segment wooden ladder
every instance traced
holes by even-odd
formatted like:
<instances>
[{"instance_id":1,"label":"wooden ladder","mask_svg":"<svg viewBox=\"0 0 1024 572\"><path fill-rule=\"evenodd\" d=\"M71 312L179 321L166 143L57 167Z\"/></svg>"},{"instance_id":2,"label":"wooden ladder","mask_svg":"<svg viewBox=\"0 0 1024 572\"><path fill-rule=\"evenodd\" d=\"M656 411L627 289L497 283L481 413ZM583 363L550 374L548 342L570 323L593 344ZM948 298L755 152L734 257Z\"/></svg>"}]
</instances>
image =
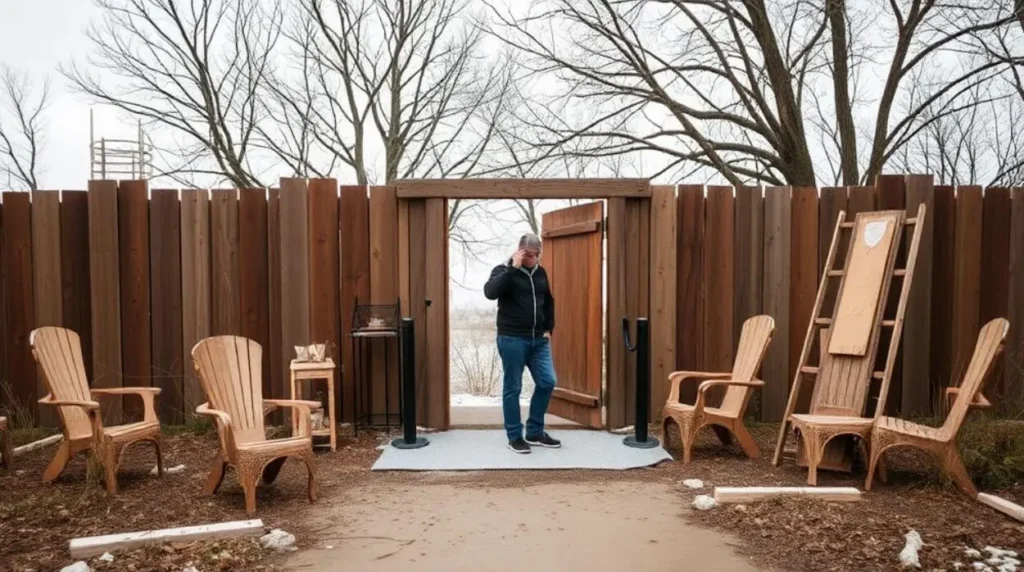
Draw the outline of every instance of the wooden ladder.
<instances>
[{"instance_id":1,"label":"wooden ladder","mask_svg":"<svg viewBox=\"0 0 1024 572\"><path fill-rule=\"evenodd\" d=\"M778 466L782 459L790 427L790 418L798 403L804 376L817 378L819 367L807 365L811 348L820 328L832 325L843 291L845 269L833 269L841 231L845 232L851 239L847 244L846 261L848 266L852 252L852 232L856 225L856 221L846 222L846 211L840 211L823 271L800 357L794 376L773 459L773 465ZM922 204L918 207L916 216L904 218L901 228L894 238L895 244L893 249L896 253L909 226L915 228L906 258L906 267L886 274L882 286L882 293L874 323L874 335L878 340L883 328L892 328L884 371L872 371L871 380L882 380L873 418L879 418L884 412L902 329L907 301L911 285L923 228L926 206ZM888 320L884 316L888 301L892 278L902 278L903 280L895 316ZM833 277L842 280L833 302L832 317L821 316L821 312L824 298Z\"/></svg>"}]
</instances>

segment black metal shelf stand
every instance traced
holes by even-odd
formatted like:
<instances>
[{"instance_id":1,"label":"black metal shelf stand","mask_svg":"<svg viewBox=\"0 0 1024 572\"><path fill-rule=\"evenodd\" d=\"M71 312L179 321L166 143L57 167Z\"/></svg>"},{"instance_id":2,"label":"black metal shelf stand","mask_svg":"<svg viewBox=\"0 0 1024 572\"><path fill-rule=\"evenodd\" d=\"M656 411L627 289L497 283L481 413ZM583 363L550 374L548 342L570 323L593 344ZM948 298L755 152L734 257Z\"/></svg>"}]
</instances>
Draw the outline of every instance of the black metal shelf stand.
<instances>
[{"instance_id":1,"label":"black metal shelf stand","mask_svg":"<svg viewBox=\"0 0 1024 572\"><path fill-rule=\"evenodd\" d=\"M357 432L360 427L388 428L402 426L402 384L397 382L398 396L396 409L392 412L391 403L391 340L396 343L399 363L395 373L402 371L401 308L400 300L395 304L360 304L357 298L354 308L350 336L352 347L353 364L352 373L355 390L355 422L352 429ZM384 402L382 407L378 403L376 410L374 400L372 351L375 342L383 344L384 372ZM383 413L376 412L382 408Z\"/></svg>"}]
</instances>

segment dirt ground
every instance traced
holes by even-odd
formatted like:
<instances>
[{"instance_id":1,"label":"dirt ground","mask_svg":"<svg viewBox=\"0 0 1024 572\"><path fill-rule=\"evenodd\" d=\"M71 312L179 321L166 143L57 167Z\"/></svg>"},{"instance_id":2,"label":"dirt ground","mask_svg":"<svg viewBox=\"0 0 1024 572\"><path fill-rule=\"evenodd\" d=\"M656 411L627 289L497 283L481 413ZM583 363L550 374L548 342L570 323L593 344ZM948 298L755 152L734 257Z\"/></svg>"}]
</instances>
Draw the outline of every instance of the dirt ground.
<instances>
[{"instance_id":1,"label":"dirt ground","mask_svg":"<svg viewBox=\"0 0 1024 572\"><path fill-rule=\"evenodd\" d=\"M759 570L734 552L729 537L685 522L686 508L671 485L614 482L599 484L567 483L501 488L445 484L445 474L423 474L425 484L417 487L379 483L349 492L343 504L315 516L317 546L283 562L288 570L336 570L339 562L352 569L385 572L411 570L433 571L468 570L483 572L536 569L555 571L689 570L741 572Z\"/></svg>"},{"instance_id":2,"label":"dirt ground","mask_svg":"<svg viewBox=\"0 0 1024 572\"><path fill-rule=\"evenodd\" d=\"M630 471L503 471L464 473L370 473L370 468L387 436L368 433L343 441L336 452L317 455L318 503L306 502L304 467L287 462L275 485L258 490L258 516L267 527L295 533L299 552L285 555L265 553L254 540L177 544L116 553L114 562L89 561L94 570L224 570L311 569L324 561L366 563L350 569L389 570L414 565L460 569L452 554L483 554L478 562L537 566L535 555L545 555L554 563L573 553L604 563L629 556L630 569L662 569L662 563L684 556L687 569L700 554L716 554L732 569L791 570L894 570L908 530L918 530L926 544L921 553L922 570L953 570L955 561L965 563L963 549L991 546L1024 552L1024 526L958 493L924 456L898 455L889 457L890 483L876 485L859 503L769 502L700 512L689 509L693 497L727 485L803 485L807 474L790 462L774 468L770 463L777 427L765 426L752 430L764 456L756 460L745 459L736 447L722 448L709 432L700 439L691 466L669 461L653 468ZM200 490L216 451L216 436L184 434L165 438L165 468L185 464L185 470L159 479L148 474L154 464L152 449L142 444L129 452L120 475L118 496L106 497L99 482L88 479L83 458L76 459L57 483L44 486L39 477L55 448L51 447L17 457L14 473L0 472L0 571L55 570L73 562L67 555L68 540L73 537L246 519L241 489L230 472L219 494L205 497ZM821 473L819 484L863 487L863 471L850 474ZM992 492L1024 502L1024 484ZM706 488L694 491L680 485L687 478L703 479ZM572 431L551 431L570 443ZM684 553L689 538L701 539Z\"/></svg>"}]
</instances>

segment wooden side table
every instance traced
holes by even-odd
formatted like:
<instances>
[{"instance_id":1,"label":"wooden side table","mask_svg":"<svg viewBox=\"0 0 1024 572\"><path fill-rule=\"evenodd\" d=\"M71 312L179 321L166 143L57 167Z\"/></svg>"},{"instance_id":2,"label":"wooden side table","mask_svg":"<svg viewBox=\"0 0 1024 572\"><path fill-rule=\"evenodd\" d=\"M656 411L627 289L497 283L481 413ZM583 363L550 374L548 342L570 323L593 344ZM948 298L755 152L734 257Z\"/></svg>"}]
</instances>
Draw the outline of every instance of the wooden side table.
<instances>
[{"instance_id":1,"label":"wooden side table","mask_svg":"<svg viewBox=\"0 0 1024 572\"><path fill-rule=\"evenodd\" d=\"M336 451L337 431L337 420L335 416L335 365L332 359L328 358L323 362L301 362L293 359L290 363L290 391L291 399L297 399L297 382L306 379L323 381L327 382L329 425L329 429L312 429L312 436L317 437L330 436L330 447L332 451ZM292 415L293 435L298 429L298 415Z\"/></svg>"}]
</instances>

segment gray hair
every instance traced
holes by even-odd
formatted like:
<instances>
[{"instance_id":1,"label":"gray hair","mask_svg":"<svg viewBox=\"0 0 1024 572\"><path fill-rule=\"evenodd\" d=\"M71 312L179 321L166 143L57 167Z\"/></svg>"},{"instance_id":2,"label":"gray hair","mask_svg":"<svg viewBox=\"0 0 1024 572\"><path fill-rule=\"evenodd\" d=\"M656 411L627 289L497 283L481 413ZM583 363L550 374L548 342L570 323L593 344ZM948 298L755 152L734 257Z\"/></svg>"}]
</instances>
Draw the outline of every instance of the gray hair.
<instances>
[{"instance_id":1,"label":"gray hair","mask_svg":"<svg viewBox=\"0 0 1024 572\"><path fill-rule=\"evenodd\" d=\"M535 234L529 233L521 236L519 243L519 248L528 248L540 250L542 247L542 243L540 237Z\"/></svg>"}]
</instances>

